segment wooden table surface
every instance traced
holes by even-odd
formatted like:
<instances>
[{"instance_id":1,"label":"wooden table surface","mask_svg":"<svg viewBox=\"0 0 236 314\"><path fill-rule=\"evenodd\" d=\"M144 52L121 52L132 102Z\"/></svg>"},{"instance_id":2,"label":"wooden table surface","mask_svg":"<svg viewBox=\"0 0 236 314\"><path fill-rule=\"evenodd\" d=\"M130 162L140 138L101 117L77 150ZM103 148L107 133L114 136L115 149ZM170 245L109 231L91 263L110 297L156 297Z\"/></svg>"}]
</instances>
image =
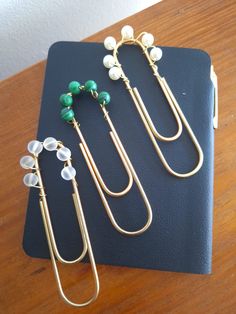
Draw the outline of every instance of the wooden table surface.
<instances>
[{"instance_id":1,"label":"wooden table surface","mask_svg":"<svg viewBox=\"0 0 236 314\"><path fill-rule=\"evenodd\" d=\"M236 46L236 0L202 0L166 0L122 21L90 37L87 41L103 41L106 36L112 34L118 37L121 27L126 24L132 25L137 32L145 31L152 32L160 45L190 47L205 49L212 57L219 83L219 128L215 133L215 173L213 259L213 275L197 275L135 269L122 267L98 266L101 288L100 296L94 304L86 308L76 310L64 304L59 298L50 261L30 258L22 251L22 238L27 200L27 191L22 183L23 172L19 165L19 158L25 154L26 143L36 136L37 127L45 65L43 61L5 80L0 83L1 122L1 172L0 257L0 313L73 313L77 311L81 313L221 313L236 313L236 278L235 274L236 262L236 218L235 214L236 202L236 164L235 160L236 142L235 106L236 102L236 62L235 58ZM92 286L88 284L90 270L87 264L63 269L63 279L67 292L76 299L85 297Z\"/></svg>"}]
</instances>

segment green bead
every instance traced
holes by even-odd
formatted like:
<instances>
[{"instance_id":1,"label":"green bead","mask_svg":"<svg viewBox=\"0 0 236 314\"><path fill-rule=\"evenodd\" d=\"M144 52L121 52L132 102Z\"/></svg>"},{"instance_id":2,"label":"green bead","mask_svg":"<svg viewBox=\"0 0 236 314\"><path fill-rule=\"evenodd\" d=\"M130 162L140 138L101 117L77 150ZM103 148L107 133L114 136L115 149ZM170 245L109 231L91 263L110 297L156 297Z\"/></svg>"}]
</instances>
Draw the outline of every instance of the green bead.
<instances>
[{"instance_id":1,"label":"green bead","mask_svg":"<svg viewBox=\"0 0 236 314\"><path fill-rule=\"evenodd\" d=\"M69 90L72 94L78 95L79 94L81 90L80 89L81 84L79 82L75 81L71 81L68 86Z\"/></svg>"},{"instance_id":2,"label":"green bead","mask_svg":"<svg viewBox=\"0 0 236 314\"><path fill-rule=\"evenodd\" d=\"M62 119L66 121L71 121L74 117L74 111L70 108L64 108L62 109L60 114Z\"/></svg>"},{"instance_id":3,"label":"green bead","mask_svg":"<svg viewBox=\"0 0 236 314\"><path fill-rule=\"evenodd\" d=\"M89 81L86 81L84 85L85 91L89 92L94 91L98 90L97 89L97 85L96 82L92 80L87 80Z\"/></svg>"},{"instance_id":4,"label":"green bead","mask_svg":"<svg viewBox=\"0 0 236 314\"><path fill-rule=\"evenodd\" d=\"M72 96L66 94L62 94L59 99L60 102L63 106L68 107L72 105L73 104L73 100Z\"/></svg>"},{"instance_id":5,"label":"green bead","mask_svg":"<svg viewBox=\"0 0 236 314\"><path fill-rule=\"evenodd\" d=\"M97 99L99 103L99 104L104 105L102 104L106 105L110 102L111 98L109 93L105 91L101 91L103 92L100 92Z\"/></svg>"}]
</instances>

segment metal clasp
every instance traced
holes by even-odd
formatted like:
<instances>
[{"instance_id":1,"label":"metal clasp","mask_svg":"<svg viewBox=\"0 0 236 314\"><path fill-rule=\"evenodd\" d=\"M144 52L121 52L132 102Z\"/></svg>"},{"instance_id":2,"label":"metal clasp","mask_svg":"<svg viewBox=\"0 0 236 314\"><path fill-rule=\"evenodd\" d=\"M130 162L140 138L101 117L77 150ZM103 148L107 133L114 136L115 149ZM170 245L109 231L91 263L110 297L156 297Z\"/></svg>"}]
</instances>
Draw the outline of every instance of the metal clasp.
<instances>
[{"instance_id":1,"label":"metal clasp","mask_svg":"<svg viewBox=\"0 0 236 314\"><path fill-rule=\"evenodd\" d=\"M214 86L214 110L213 125L214 129L217 129L218 127L218 83L217 76L214 70L214 66L212 64L211 66L211 72L210 77Z\"/></svg>"}]
</instances>

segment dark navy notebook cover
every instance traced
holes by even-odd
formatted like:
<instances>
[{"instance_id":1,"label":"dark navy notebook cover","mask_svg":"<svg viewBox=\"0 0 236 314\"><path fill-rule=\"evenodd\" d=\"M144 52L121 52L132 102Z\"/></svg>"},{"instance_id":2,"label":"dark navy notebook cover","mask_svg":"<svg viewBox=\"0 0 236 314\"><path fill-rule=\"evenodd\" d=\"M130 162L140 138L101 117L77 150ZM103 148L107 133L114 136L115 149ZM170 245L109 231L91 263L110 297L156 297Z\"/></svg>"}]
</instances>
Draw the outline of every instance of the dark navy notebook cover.
<instances>
[{"instance_id":1,"label":"dark navy notebook cover","mask_svg":"<svg viewBox=\"0 0 236 314\"><path fill-rule=\"evenodd\" d=\"M213 118L213 87L210 77L210 57L202 50L192 49L163 47L163 57L158 64L161 75L165 77L198 139L204 154L204 162L200 171L195 175L186 179L180 179L172 176L164 168L156 154L139 116L122 80L111 81L102 63L103 57L108 53L101 43L57 42L49 49L37 139L42 140L51 135L61 141L72 150L73 164L77 171L77 178L82 203L93 248L96 262L104 264L193 273L211 273L213 186L213 147L214 143ZM59 95L67 91L68 83L74 79L82 83L91 78L98 83L98 91L107 90L111 96L111 101L107 108L122 142L142 183L153 209L153 224L142 236L128 237L120 234L111 225L79 148L79 138L71 126L60 119ZM81 239L71 195L72 187L70 183L63 180L60 176L62 165L53 152L43 152L40 156L41 169L46 188L48 202L58 246L63 257L74 258L80 254L82 247ZM128 183L126 174L108 133L109 129L97 102L90 95L82 94L75 102L75 112L83 133L105 182L113 191L119 191ZM176 134L176 124L163 95L143 55L138 47L126 46L120 49L119 59L133 86L137 87L158 130L165 135ZM31 189L29 198L23 242L24 252L33 257L48 258L49 254L38 201L38 189ZM109 198L109 203L119 224L126 229L133 230L143 225L146 218L146 211L135 184L129 194L122 198ZM188 171L194 167L197 159L197 154L185 130L179 140L172 143L160 143L162 149L172 167L178 171Z\"/></svg>"}]
</instances>

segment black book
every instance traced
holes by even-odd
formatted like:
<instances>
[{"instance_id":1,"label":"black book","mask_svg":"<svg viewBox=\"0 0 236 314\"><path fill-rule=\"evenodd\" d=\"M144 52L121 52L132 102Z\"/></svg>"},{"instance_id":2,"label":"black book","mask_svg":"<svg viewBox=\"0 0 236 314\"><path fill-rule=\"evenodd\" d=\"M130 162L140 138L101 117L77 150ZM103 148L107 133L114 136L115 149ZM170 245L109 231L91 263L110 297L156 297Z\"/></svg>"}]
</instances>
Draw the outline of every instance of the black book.
<instances>
[{"instance_id":1,"label":"black book","mask_svg":"<svg viewBox=\"0 0 236 314\"><path fill-rule=\"evenodd\" d=\"M214 133L213 126L214 104L214 87L211 80L211 59L203 50L168 47L163 47L163 57L158 63L160 74L166 78L197 138L203 150L204 156L203 166L198 173L191 177L182 179L170 175L165 169L155 151L129 94L121 80L115 81L110 80L102 61L107 52L102 44L96 43L68 42L57 42L51 46L48 56L42 100L37 139L42 141L47 137L51 136L63 141L64 145L71 149L73 164L76 169L80 195L96 261L99 264L104 264L193 273L211 273L212 237ZM112 226L108 218L79 147L79 139L73 128L61 119L59 97L64 92L68 92L68 83L74 79L82 83L90 79L95 80L98 85L98 91L109 91L112 100L107 106L111 118L123 144L134 166L151 204L153 211L153 223L145 233L136 237L127 237L117 232ZM57 243L62 256L68 259L78 257L82 249L82 242L71 195L72 189L70 182L64 181L60 175L62 165L53 153L43 152L40 156L40 163ZM97 102L88 95L84 94L75 98L75 114L85 138L105 182L114 191L122 190L127 182L127 176L109 135L109 129ZM177 126L166 100L152 73L147 61L138 47L126 46L120 49L119 59L133 86L137 87L158 130L165 135L175 134ZM31 188L29 196L23 243L24 250L30 256L40 258L50 258L38 201L38 190ZM146 218L146 211L135 183L130 193L121 198L109 198L109 203L117 220L122 227L132 230L142 226ZM160 146L171 166L178 171L186 172L193 168L198 156L185 129L180 138L172 143L161 142Z\"/></svg>"}]
</instances>

